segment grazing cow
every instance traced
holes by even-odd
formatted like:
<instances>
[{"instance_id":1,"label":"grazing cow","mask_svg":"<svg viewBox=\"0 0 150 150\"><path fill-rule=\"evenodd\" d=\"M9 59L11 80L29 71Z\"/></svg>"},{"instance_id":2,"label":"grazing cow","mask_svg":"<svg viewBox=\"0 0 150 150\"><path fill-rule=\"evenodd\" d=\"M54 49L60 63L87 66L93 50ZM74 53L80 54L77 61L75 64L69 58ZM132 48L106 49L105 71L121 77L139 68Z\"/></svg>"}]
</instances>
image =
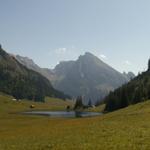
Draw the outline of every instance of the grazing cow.
<instances>
[{"instance_id":1,"label":"grazing cow","mask_svg":"<svg viewBox=\"0 0 150 150\"><path fill-rule=\"evenodd\" d=\"M13 101L17 101L17 99L12 99Z\"/></svg>"},{"instance_id":2,"label":"grazing cow","mask_svg":"<svg viewBox=\"0 0 150 150\"><path fill-rule=\"evenodd\" d=\"M35 108L35 105L30 105L30 108Z\"/></svg>"}]
</instances>

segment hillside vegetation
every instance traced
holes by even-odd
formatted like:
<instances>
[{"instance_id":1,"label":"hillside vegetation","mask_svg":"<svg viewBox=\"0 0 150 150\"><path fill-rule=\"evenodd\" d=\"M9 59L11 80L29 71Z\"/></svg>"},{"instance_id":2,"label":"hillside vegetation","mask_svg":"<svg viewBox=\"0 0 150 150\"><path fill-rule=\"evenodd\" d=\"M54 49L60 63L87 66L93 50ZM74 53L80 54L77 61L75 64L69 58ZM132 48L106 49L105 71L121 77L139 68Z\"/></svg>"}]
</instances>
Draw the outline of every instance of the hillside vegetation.
<instances>
[{"instance_id":1,"label":"hillside vegetation","mask_svg":"<svg viewBox=\"0 0 150 150\"><path fill-rule=\"evenodd\" d=\"M15 112L21 112L29 109L29 105L33 103L29 101L16 102L12 101L12 97L1 95L0 98L0 150L65 150L77 150L102 150L100 149L108 150L148 150L150 146L150 118L150 101L143 102L132 106L132 105L124 109L96 117L88 118L75 118L70 119L64 118L53 118L38 116L30 116L22 115ZM60 101L59 103L55 103L55 99L49 99L49 105L45 105L44 103L38 103L34 104L40 109L59 110L65 109L69 102Z\"/></svg>"},{"instance_id":2,"label":"hillside vegetation","mask_svg":"<svg viewBox=\"0 0 150 150\"><path fill-rule=\"evenodd\" d=\"M38 73L29 69L28 69L17 61L13 56L11 56L2 49L0 45L0 91L14 96L14 97L18 99L22 99L26 98L30 100L39 101L44 101L45 96L48 96L62 98L64 99L68 97L67 96L60 92L54 89L51 84L50 81Z\"/></svg>"},{"instance_id":3,"label":"hillside vegetation","mask_svg":"<svg viewBox=\"0 0 150 150\"><path fill-rule=\"evenodd\" d=\"M140 74L135 78L128 83L124 85L120 88L119 88L113 92L112 92L107 96L105 100L106 104L106 106L105 110L107 111L111 111L126 107L129 105L138 103L143 101L147 101L145 100L150 99L150 59L148 65L148 69L147 71Z\"/></svg>"}]
</instances>

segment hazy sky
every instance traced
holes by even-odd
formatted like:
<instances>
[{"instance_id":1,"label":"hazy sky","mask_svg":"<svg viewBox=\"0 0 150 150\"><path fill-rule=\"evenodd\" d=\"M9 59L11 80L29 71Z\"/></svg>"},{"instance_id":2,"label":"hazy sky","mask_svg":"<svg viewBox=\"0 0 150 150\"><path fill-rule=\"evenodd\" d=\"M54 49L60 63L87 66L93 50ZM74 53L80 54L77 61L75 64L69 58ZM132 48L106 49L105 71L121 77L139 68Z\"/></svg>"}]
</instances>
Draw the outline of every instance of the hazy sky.
<instances>
[{"instance_id":1,"label":"hazy sky","mask_svg":"<svg viewBox=\"0 0 150 150\"><path fill-rule=\"evenodd\" d=\"M145 69L147 65L147 61L150 56L150 0L0 0L0 42L4 49L11 53L31 57L36 63L42 67L53 68L60 60L68 60L77 59L77 57L87 51L91 52L99 57L105 62L109 64L119 71L132 71L136 73Z\"/></svg>"}]
</instances>

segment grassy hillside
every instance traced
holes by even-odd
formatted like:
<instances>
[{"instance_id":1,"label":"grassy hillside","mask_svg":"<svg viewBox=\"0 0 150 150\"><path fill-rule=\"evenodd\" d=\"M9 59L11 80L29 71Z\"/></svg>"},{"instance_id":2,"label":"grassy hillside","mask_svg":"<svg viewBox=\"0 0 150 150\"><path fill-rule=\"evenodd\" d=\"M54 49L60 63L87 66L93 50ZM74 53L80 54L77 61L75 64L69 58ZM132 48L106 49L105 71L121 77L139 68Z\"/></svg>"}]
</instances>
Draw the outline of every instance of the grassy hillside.
<instances>
[{"instance_id":1,"label":"grassy hillside","mask_svg":"<svg viewBox=\"0 0 150 150\"><path fill-rule=\"evenodd\" d=\"M149 149L150 145L150 118L150 101L148 101L131 106L127 107L127 108L100 116L91 118L81 118L73 119L53 118L38 116L30 116L22 115L14 113L29 109L29 105L33 102L16 102L10 101L12 97L1 95L0 98L0 150L51 150L49 149L56 150L74 150L78 149L85 150L99 149L110 150L144 150ZM47 109L51 110L60 109L64 109L68 102L57 100L50 99L46 101L49 105L42 103L35 103L37 109Z\"/></svg>"},{"instance_id":2,"label":"grassy hillside","mask_svg":"<svg viewBox=\"0 0 150 150\"><path fill-rule=\"evenodd\" d=\"M64 98L68 98L68 96L67 96L61 92L54 89L51 84L50 81L38 73L29 69L28 69L17 61L14 57L10 55L6 52L0 47L0 91L14 96L14 97L18 99L22 99L26 98L30 100L40 101L44 101L46 95L47 96L61 98L66 99Z\"/></svg>"},{"instance_id":3,"label":"grassy hillside","mask_svg":"<svg viewBox=\"0 0 150 150\"><path fill-rule=\"evenodd\" d=\"M17 101L12 101L13 97L0 93L0 111L1 115L3 112L4 114L11 113L16 113L21 111L34 110L64 110L67 106L68 105L72 106L73 104L72 102L68 100L69 101L60 100L62 99L52 98L47 97L46 96L44 104L43 102L32 102L27 100ZM30 106L33 105L36 107L33 109L31 109Z\"/></svg>"}]
</instances>

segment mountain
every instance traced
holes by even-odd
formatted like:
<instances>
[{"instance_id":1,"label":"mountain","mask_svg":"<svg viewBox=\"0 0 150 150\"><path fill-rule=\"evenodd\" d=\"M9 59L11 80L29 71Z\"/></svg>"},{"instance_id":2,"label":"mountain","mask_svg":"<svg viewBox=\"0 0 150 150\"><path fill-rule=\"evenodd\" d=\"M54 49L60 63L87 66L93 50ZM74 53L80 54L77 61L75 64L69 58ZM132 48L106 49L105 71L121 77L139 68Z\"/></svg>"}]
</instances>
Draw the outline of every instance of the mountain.
<instances>
[{"instance_id":1,"label":"mountain","mask_svg":"<svg viewBox=\"0 0 150 150\"><path fill-rule=\"evenodd\" d=\"M147 71L140 74L136 77L133 79L128 83L117 89L113 92L110 93L104 100L106 104L106 106L105 110L108 111L113 111L122 108L127 107L129 105L134 104L150 99L150 59L149 61L148 69Z\"/></svg>"},{"instance_id":2,"label":"mountain","mask_svg":"<svg viewBox=\"0 0 150 150\"><path fill-rule=\"evenodd\" d=\"M25 57L21 57L16 56L17 60L21 62L21 63L29 68L39 72L50 80L55 88L61 91L74 97L81 95L84 97L85 102L88 102L90 98L94 104L97 100L100 100L106 96L109 92L114 90L116 88L129 81L131 77L130 75L126 74L122 74L117 71L99 59L99 58L88 52L85 53L85 54L81 56L75 61L63 61L58 64L53 70L48 69L44 69L39 67L31 61L30 61Z\"/></svg>"},{"instance_id":3,"label":"mountain","mask_svg":"<svg viewBox=\"0 0 150 150\"><path fill-rule=\"evenodd\" d=\"M15 55L17 56L14 56L21 64L25 66L29 69L33 70L41 74L49 80L51 80L53 77L53 71L49 69L45 68L41 68L36 64L35 64L33 60L27 57L22 57L24 56Z\"/></svg>"},{"instance_id":4,"label":"mountain","mask_svg":"<svg viewBox=\"0 0 150 150\"><path fill-rule=\"evenodd\" d=\"M85 97L83 98L87 101L90 99L95 102L99 99L99 100L103 98L105 96L111 91L125 83L129 81L120 73L108 65L106 64L97 57L92 54L88 52L78 58L78 60L69 62L62 62L58 65L55 67L54 71L56 75L58 80L55 80L53 83L55 88L63 91L73 96L76 96L81 95Z\"/></svg>"},{"instance_id":5,"label":"mountain","mask_svg":"<svg viewBox=\"0 0 150 150\"><path fill-rule=\"evenodd\" d=\"M44 77L40 74L34 71L27 68L16 60L12 55L10 55L3 50L1 46L0 47L0 91L14 96L14 97L18 99L22 99L26 98L31 100L40 101L44 101L45 96L50 96L62 98L66 98L66 96L62 93L54 89L51 84L49 80Z\"/></svg>"},{"instance_id":6,"label":"mountain","mask_svg":"<svg viewBox=\"0 0 150 150\"><path fill-rule=\"evenodd\" d=\"M134 78L135 77L134 73L130 72L126 73L127 72L123 72L123 74L126 79L126 80L130 80Z\"/></svg>"}]
</instances>

